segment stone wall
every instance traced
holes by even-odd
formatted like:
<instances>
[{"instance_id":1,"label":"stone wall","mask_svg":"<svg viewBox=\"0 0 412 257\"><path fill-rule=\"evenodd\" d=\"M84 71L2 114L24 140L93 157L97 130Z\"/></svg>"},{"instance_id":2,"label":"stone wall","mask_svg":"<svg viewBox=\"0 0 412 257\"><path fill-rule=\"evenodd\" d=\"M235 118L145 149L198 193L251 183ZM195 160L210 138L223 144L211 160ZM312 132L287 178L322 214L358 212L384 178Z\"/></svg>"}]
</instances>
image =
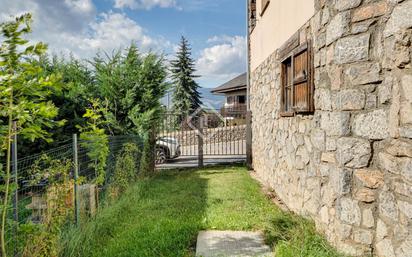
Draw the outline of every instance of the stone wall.
<instances>
[{"instance_id":1,"label":"stone wall","mask_svg":"<svg viewBox=\"0 0 412 257\"><path fill-rule=\"evenodd\" d=\"M288 207L295 212L313 219L319 229L333 245L343 252L355 256L365 255L407 257L412 257L412 53L411 49L412 33L412 0L317 0L316 5L316 14L299 30L300 42L312 40L314 53L315 111L312 115L297 115L289 118L280 116L281 104L280 62L277 50L251 74L251 99L253 142L253 167L262 181L273 188Z\"/></svg>"}]
</instances>

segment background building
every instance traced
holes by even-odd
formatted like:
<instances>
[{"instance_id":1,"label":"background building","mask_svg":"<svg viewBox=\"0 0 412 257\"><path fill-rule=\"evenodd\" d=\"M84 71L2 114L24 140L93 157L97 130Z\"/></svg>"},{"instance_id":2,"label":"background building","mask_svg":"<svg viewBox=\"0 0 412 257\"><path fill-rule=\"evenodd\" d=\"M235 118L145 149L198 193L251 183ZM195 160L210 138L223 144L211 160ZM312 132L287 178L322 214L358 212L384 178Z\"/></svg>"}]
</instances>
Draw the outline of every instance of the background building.
<instances>
[{"instance_id":1,"label":"background building","mask_svg":"<svg viewBox=\"0 0 412 257\"><path fill-rule=\"evenodd\" d=\"M220 86L212 90L211 92L218 95L225 95L225 102L220 111L222 116L224 117L227 122L233 125L240 125L245 124L246 120L247 102L247 80L246 73L244 73L231 80Z\"/></svg>"}]
</instances>

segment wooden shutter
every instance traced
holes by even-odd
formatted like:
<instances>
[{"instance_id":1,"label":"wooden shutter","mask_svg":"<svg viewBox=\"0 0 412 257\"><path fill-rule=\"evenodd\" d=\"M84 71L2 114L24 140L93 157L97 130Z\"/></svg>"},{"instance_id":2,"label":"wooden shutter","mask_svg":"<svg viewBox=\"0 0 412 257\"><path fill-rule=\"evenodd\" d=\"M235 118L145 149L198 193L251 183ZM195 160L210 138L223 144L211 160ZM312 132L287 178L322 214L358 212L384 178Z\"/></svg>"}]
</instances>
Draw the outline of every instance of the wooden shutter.
<instances>
[{"instance_id":1,"label":"wooden shutter","mask_svg":"<svg viewBox=\"0 0 412 257\"><path fill-rule=\"evenodd\" d=\"M292 101L293 109L297 113L313 112L313 91L312 74L311 53L309 43L306 43L297 48L294 52L293 57L293 90L293 103Z\"/></svg>"}]
</instances>

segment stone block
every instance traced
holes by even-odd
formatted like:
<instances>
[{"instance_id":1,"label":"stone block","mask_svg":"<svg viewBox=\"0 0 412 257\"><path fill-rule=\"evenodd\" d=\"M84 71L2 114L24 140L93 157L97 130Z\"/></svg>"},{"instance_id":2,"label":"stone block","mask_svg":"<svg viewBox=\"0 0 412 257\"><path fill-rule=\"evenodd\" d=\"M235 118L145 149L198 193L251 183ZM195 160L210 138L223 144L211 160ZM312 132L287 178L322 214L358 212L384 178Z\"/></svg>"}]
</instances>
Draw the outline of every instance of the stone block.
<instances>
[{"instance_id":1,"label":"stone block","mask_svg":"<svg viewBox=\"0 0 412 257\"><path fill-rule=\"evenodd\" d=\"M400 211L404 214L410 219L412 219L412 203L411 203L404 201L398 201L398 206Z\"/></svg>"},{"instance_id":2,"label":"stone block","mask_svg":"<svg viewBox=\"0 0 412 257\"><path fill-rule=\"evenodd\" d=\"M366 110L375 109L377 106L377 95L372 93L367 93L366 98L365 108Z\"/></svg>"},{"instance_id":3,"label":"stone block","mask_svg":"<svg viewBox=\"0 0 412 257\"><path fill-rule=\"evenodd\" d=\"M367 166L369 162L371 155L371 147L369 141L357 138L344 137L339 139L337 143L337 154L336 156L339 164L351 168L362 168Z\"/></svg>"},{"instance_id":4,"label":"stone block","mask_svg":"<svg viewBox=\"0 0 412 257\"><path fill-rule=\"evenodd\" d=\"M364 229L355 229L353 233L353 239L355 242L367 245L369 245L371 244L373 239L373 235L372 231Z\"/></svg>"},{"instance_id":5,"label":"stone block","mask_svg":"<svg viewBox=\"0 0 412 257\"><path fill-rule=\"evenodd\" d=\"M339 219L344 222L351 225L357 225L359 226L361 222L361 211L359 207L358 202L349 198L341 198L338 205L337 212Z\"/></svg>"},{"instance_id":6,"label":"stone block","mask_svg":"<svg viewBox=\"0 0 412 257\"><path fill-rule=\"evenodd\" d=\"M366 21L360 22L352 24L352 28L351 30L352 34L357 34L367 32L369 28L375 21L373 20L368 20Z\"/></svg>"},{"instance_id":7,"label":"stone block","mask_svg":"<svg viewBox=\"0 0 412 257\"><path fill-rule=\"evenodd\" d=\"M326 139L326 151L335 151L337 149L337 145L336 141L338 141L334 138L328 137Z\"/></svg>"},{"instance_id":8,"label":"stone block","mask_svg":"<svg viewBox=\"0 0 412 257\"><path fill-rule=\"evenodd\" d=\"M369 56L370 33L365 33L367 34L362 34L343 38L339 39L336 44L334 56L335 56L335 62L338 64L352 63L358 61L363 61L368 60Z\"/></svg>"},{"instance_id":9,"label":"stone block","mask_svg":"<svg viewBox=\"0 0 412 257\"><path fill-rule=\"evenodd\" d=\"M331 208L334 207L335 203L336 198L337 200L336 188L334 188L332 184L327 184L326 186L322 186L321 191L321 197L322 203L326 205Z\"/></svg>"},{"instance_id":10,"label":"stone block","mask_svg":"<svg viewBox=\"0 0 412 257\"><path fill-rule=\"evenodd\" d=\"M379 85L377 89L378 89L378 99L380 104L385 104L389 102L392 98L392 92L393 78L391 77L385 77L385 78L382 84Z\"/></svg>"},{"instance_id":11,"label":"stone block","mask_svg":"<svg viewBox=\"0 0 412 257\"><path fill-rule=\"evenodd\" d=\"M330 90L321 88L315 90L314 101L315 105L315 109L318 110L331 111L332 109L332 103L331 94Z\"/></svg>"},{"instance_id":12,"label":"stone block","mask_svg":"<svg viewBox=\"0 0 412 257\"><path fill-rule=\"evenodd\" d=\"M396 257L392 243L389 239L384 239L376 244L376 253L378 257Z\"/></svg>"},{"instance_id":13,"label":"stone block","mask_svg":"<svg viewBox=\"0 0 412 257\"><path fill-rule=\"evenodd\" d=\"M404 97L407 102L412 102L412 75L406 75L402 77L401 84L402 91L401 92L402 96Z\"/></svg>"},{"instance_id":14,"label":"stone block","mask_svg":"<svg viewBox=\"0 0 412 257\"><path fill-rule=\"evenodd\" d=\"M358 110L362 110L365 106L365 94L362 90L354 89L345 89L347 90L342 90L336 93L335 97L333 99L333 105L334 109L340 110L343 111Z\"/></svg>"},{"instance_id":15,"label":"stone block","mask_svg":"<svg viewBox=\"0 0 412 257\"><path fill-rule=\"evenodd\" d=\"M412 102L408 102L404 101L406 102L402 102L400 106L400 120L401 124L412 124Z\"/></svg>"},{"instance_id":16,"label":"stone block","mask_svg":"<svg viewBox=\"0 0 412 257\"><path fill-rule=\"evenodd\" d=\"M321 19L321 25L323 25L323 26L328 23L328 22L330 18L330 12L328 8L324 8L326 9L323 9Z\"/></svg>"},{"instance_id":17,"label":"stone block","mask_svg":"<svg viewBox=\"0 0 412 257\"><path fill-rule=\"evenodd\" d=\"M361 4L362 0L338 0L336 1L335 2L335 7L338 11L342 11L350 9L357 7Z\"/></svg>"},{"instance_id":18,"label":"stone block","mask_svg":"<svg viewBox=\"0 0 412 257\"><path fill-rule=\"evenodd\" d=\"M407 183L396 181L392 183L394 184L393 185L394 191L395 192L399 194L404 196L408 196L408 197L412 195L412 185L407 184Z\"/></svg>"},{"instance_id":19,"label":"stone block","mask_svg":"<svg viewBox=\"0 0 412 257\"><path fill-rule=\"evenodd\" d=\"M338 241L337 246L340 251L348 256L362 256L362 257L366 256L370 256L370 253L371 251L369 246L362 245L360 244L356 244L352 241Z\"/></svg>"},{"instance_id":20,"label":"stone block","mask_svg":"<svg viewBox=\"0 0 412 257\"><path fill-rule=\"evenodd\" d=\"M331 170L331 175L330 179L332 183L333 187L333 188L338 196L342 196L351 192L352 188L352 180L353 174L352 170L343 168L335 168Z\"/></svg>"},{"instance_id":21,"label":"stone block","mask_svg":"<svg viewBox=\"0 0 412 257\"><path fill-rule=\"evenodd\" d=\"M382 191L379 196L379 213L384 217L391 220L394 222L398 221L399 217L398 218L399 213L398 206L397 206L395 197L393 193L385 191Z\"/></svg>"},{"instance_id":22,"label":"stone block","mask_svg":"<svg viewBox=\"0 0 412 257\"><path fill-rule=\"evenodd\" d=\"M307 165L309 164L310 158L309 154L306 148L307 147L301 146L303 147L299 147L296 153L296 158L295 163L296 161L295 167L300 170L304 169L306 166Z\"/></svg>"},{"instance_id":23,"label":"stone block","mask_svg":"<svg viewBox=\"0 0 412 257\"><path fill-rule=\"evenodd\" d=\"M327 225L329 224L329 211L327 206L323 206L320 211L320 214L321 222Z\"/></svg>"},{"instance_id":24,"label":"stone block","mask_svg":"<svg viewBox=\"0 0 412 257\"><path fill-rule=\"evenodd\" d=\"M388 236L388 229L385 223L380 219L379 218L377 222L376 233L376 240L379 241L380 241Z\"/></svg>"},{"instance_id":25,"label":"stone block","mask_svg":"<svg viewBox=\"0 0 412 257\"><path fill-rule=\"evenodd\" d=\"M401 157L411 157L412 159L412 140L404 139L396 139L392 141L386 149L386 151L390 154L394 156Z\"/></svg>"},{"instance_id":26,"label":"stone block","mask_svg":"<svg viewBox=\"0 0 412 257\"><path fill-rule=\"evenodd\" d=\"M402 30L407 29L412 27L412 1L409 0L397 5L392 12L391 16L386 25L384 32L384 37L388 37Z\"/></svg>"},{"instance_id":27,"label":"stone block","mask_svg":"<svg viewBox=\"0 0 412 257\"><path fill-rule=\"evenodd\" d=\"M387 2L383 0L383 1L376 2L359 8L354 11L352 17L352 21L355 22L361 21L375 17L381 16L385 14L388 10L388 6Z\"/></svg>"},{"instance_id":28,"label":"stone block","mask_svg":"<svg viewBox=\"0 0 412 257\"><path fill-rule=\"evenodd\" d=\"M333 65L334 66L330 65L332 66L328 66L328 73L330 80L331 86L331 90L339 90L341 87L343 82L342 81L343 70L342 67ZM332 57L331 59L333 59Z\"/></svg>"},{"instance_id":29,"label":"stone block","mask_svg":"<svg viewBox=\"0 0 412 257\"><path fill-rule=\"evenodd\" d=\"M399 127L400 121L399 122L400 102L400 96L401 98L400 91L400 87L398 82L394 80L393 82L392 93L392 104L390 105L389 114L389 125L390 133L391 137L396 138L400 137L400 131Z\"/></svg>"},{"instance_id":30,"label":"stone block","mask_svg":"<svg viewBox=\"0 0 412 257\"><path fill-rule=\"evenodd\" d=\"M360 64L355 64L350 66L345 72L346 77L350 84L353 85L360 85L373 83L380 82L381 80L380 76L381 68L379 64L377 63L362 63Z\"/></svg>"},{"instance_id":31,"label":"stone block","mask_svg":"<svg viewBox=\"0 0 412 257\"><path fill-rule=\"evenodd\" d=\"M412 182L412 158L401 158L397 160L401 161L398 164L400 168L400 174L407 180Z\"/></svg>"},{"instance_id":32,"label":"stone block","mask_svg":"<svg viewBox=\"0 0 412 257\"><path fill-rule=\"evenodd\" d=\"M400 170L399 170L397 158L396 158L389 154L381 152L378 156L378 161L379 165L383 170L388 171L394 174L400 174Z\"/></svg>"},{"instance_id":33,"label":"stone block","mask_svg":"<svg viewBox=\"0 0 412 257\"><path fill-rule=\"evenodd\" d=\"M339 38L341 38L349 29L350 17L350 13L351 12L347 11L345 12L341 12L334 16L328 25L326 29L326 45L330 45L333 42Z\"/></svg>"},{"instance_id":34,"label":"stone block","mask_svg":"<svg viewBox=\"0 0 412 257\"><path fill-rule=\"evenodd\" d=\"M396 249L396 256L399 257L410 257L412 252L412 234L411 234L404 240L398 249Z\"/></svg>"},{"instance_id":35,"label":"stone block","mask_svg":"<svg viewBox=\"0 0 412 257\"><path fill-rule=\"evenodd\" d=\"M359 169L354 172L354 175L356 179L360 181L362 186L372 189L376 189L380 187L384 184L384 176L382 172L378 170L372 169Z\"/></svg>"},{"instance_id":36,"label":"stone block","mask_svg":"<svg viewBox=\"0 0 412 257\"><path fill-rule=\"evenodd\" d=\"M326 152L322 153L321 157L321 161L323 162L330 163L334 163L336 162L335 153L331 152Z\"/></svg>"},{"instance_id":37,"label":"stone block","mask_svg":"<svg viewBox=\"0 0 412 257\"><path fill-rule=\"evenodd\" d=\"M350 131L350 113L346 112L322 112L321 117L321 128L325 131L327 136L344 136L349 135Z\"/></svg>"},{"instance_id":38,"label":"stone block","mask_svg":"<svg viewBox=\"0 0 412 257\"><path fill-rule=\"evenodd\" d=\"M400 128L399 129L399 135L402 137L412 139L412 126L408 125L410 126L404 126Z\"/></svg>"},{"instance_id":39,"label":"stone block","mask_svg":"<svg viewBox=\"0 0 412 257\"><path fill-rule=\"evenodd\" d=\"M376 200L375 191L367 188L360 188L355 191L355 199L361 202L370 203L374 202Z\"/></svg>"},{"instance_id":40,"label":"stone block","mask_svg":"<svg viewBox=\"0 0 412 257\"><path fill-rule=\"evenodd\" d=\"M364 209L362 212L362 226L366 227L367 228L373 228L375 224L375 221L372 210L368 208L369 209Z\"/></svg>"},{"instance_id":41,"label":"stone block","mask_svg":"<svg viewBox=\"0 0 412 257\"><path fill-rule=\"evenodd\" d=\"M409 49L410 51L410 46L401 45L397 44L394 53L396 54L392 57L396 67L397 67L402 69L406 67L410 62L411 59Z\"/></svg>"},{"instance_id":42,"label":"stone block","mask_svg":"<svg viewBox=\"0 0 412 257\"><path fill-rule=\"evenodd\" d=\"M389 137L389 119L387 110L376 110L368 113L364 113L356 115L354 119L353 126L352 124L354 134L358 136L374 140L384 139Z\"/></svg>"},{"instance_id":43,"label":"stone block","mask_svg":"<svg viewBox=\"0 0 412 257\"><path fill-rule=\"evenodd\" d=\"M344 240L348 238L349 238L352 233L352 227L351 225L343 224L339 222L334 224L335 230L335 232L340 239Z\"/></svg>"}]
</instances>

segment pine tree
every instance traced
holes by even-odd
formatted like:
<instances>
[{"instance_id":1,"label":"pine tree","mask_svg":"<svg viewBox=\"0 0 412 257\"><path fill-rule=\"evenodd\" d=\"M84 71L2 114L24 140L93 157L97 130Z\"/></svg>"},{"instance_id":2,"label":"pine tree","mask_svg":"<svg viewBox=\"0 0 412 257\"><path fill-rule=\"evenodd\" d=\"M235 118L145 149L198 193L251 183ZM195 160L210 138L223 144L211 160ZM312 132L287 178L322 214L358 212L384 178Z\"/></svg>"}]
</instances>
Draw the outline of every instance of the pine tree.
<instances>
[{"instance_id":1,"label":"pine tree","mask_svg":"<svg viewBox=\"0 0 412 257\"><path fill-rule=\"evenodd\" d=\"M194 74L196 71L195 66L195 62L191 56L191 49L187 39L182 36L178 51L176 55L176 59L171 62L171 66L172 78L174 87L173 98L172 100L173 104L173 109L178 115L177 121L179 125L186 116L194 112L201 107L202 103L201 98L199 91L199 86L195 80L198 76Z\"/></svg>"}]
</instances>

